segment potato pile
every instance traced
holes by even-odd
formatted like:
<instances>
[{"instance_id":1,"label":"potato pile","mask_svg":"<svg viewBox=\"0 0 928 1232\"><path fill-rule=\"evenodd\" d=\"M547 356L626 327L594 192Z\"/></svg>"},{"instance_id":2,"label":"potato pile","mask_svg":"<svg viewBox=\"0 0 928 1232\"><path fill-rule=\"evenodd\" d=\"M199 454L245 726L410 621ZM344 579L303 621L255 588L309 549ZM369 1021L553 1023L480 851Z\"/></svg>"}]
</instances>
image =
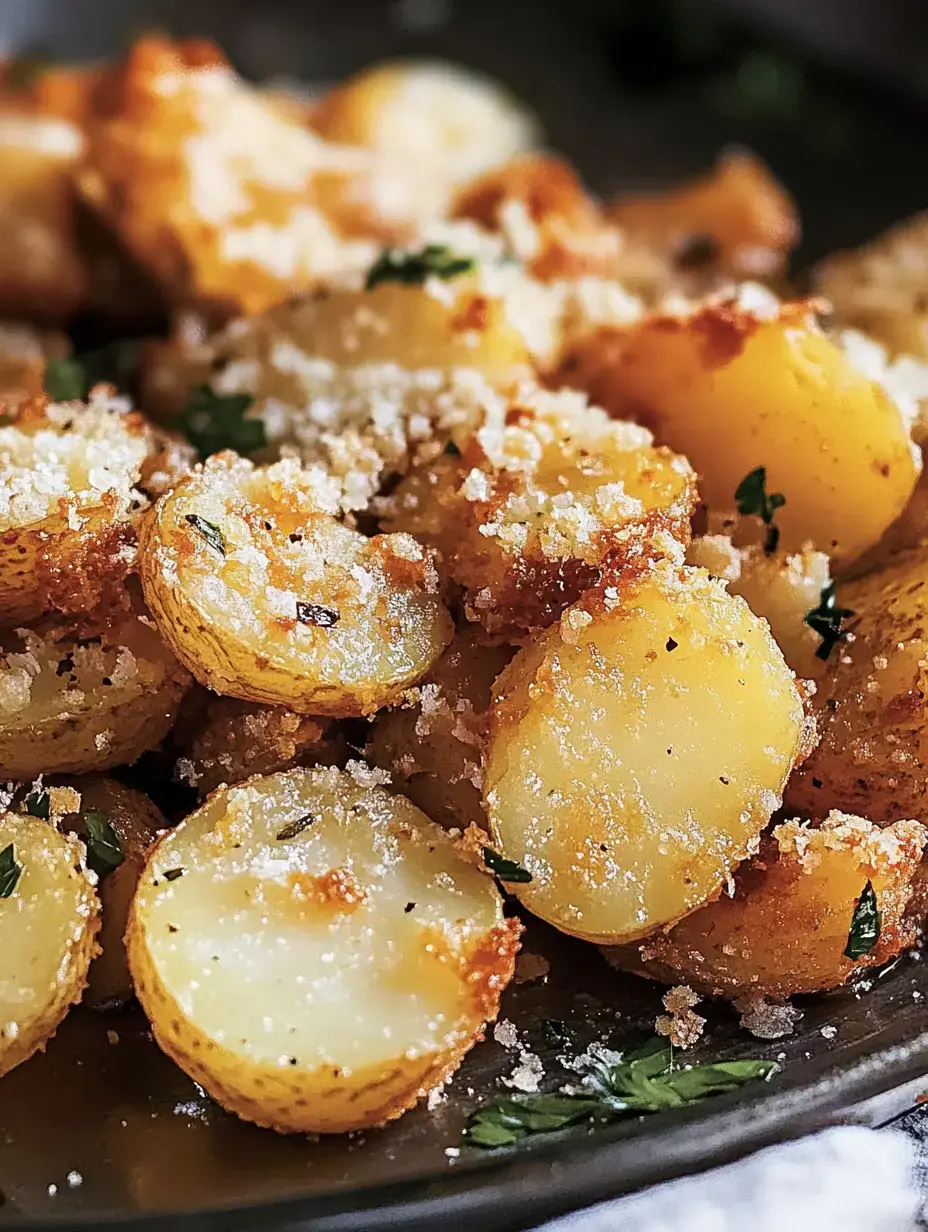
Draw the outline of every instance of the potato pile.
<instances>
[{"instance_id":1,"label":"potato pile","mask_svg":"<svg viewBox=\"0 0 928 1232\"><path fill-rule=\"evenodd\" d=\"M726 155L709 174L666 193L599 203L564 159L541 151L535 118L492 82L437 64L376 65L311 103L244 83L211 43L146 35L116 64L0 72L0 556L0 1073L45 1047L74 1002L104 1007L137 997L159 1046L231 1113L284 1133L334 1133L384 1125L446 1081L495 1019L531 916L602 948L612 965L711 996L784 998L832 988L917 942L923 921L928 808L928 540L921 446L928 432L923 290L928 257L924 219L819 268L816 288L833 300L792 298L785 279L800 216L785 190L752 155ZM103 344L71 353L91 320Z\"/></svg>"}]
</instances>

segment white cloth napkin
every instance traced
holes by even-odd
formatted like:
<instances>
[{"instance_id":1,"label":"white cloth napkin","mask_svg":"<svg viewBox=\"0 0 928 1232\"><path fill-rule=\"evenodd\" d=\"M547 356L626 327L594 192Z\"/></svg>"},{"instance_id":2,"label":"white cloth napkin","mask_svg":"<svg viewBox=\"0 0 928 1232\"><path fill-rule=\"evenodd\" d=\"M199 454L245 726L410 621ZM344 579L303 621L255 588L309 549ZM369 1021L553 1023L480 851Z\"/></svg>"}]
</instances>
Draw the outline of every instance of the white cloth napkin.
<instances>
[{"instance_id":1,"label":"white cloth napkin","mask_svg":"<svg viewBox=\"0 0 928 1232\"><path fill-rule=\"evenodd\" d=\"M807 1138L766 1149L742 1161L689 1178L667 1183L633 1196L606 1203L545 1224L538 1232L807 1232L916 1232L921 1201L915 1177L916 1145L909 1136L894 1130L875 1130L852 1126L832 1128Z\"/></svg>"}]
</instances>

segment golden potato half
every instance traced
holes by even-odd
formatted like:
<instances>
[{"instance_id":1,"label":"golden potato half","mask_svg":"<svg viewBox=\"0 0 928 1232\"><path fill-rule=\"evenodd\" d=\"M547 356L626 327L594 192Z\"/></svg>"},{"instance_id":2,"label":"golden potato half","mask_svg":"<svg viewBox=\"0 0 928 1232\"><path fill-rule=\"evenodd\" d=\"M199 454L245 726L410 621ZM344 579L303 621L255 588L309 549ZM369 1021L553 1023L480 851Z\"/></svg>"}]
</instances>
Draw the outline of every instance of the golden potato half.
<instances>
[{"instance_id":1,"label":"golden potato half","mask_svg":"<svg viewBox=\"0 0 928 1232\"><path fill-rule=\"evenodd\" d=\"M808 734L800 693L765 623L703 571L662 562L590 593L538 639L518 653L495 684L485 775L485 800L492 837L503 855L527 868L532 882L511 886L528 908L564 931L604 944L633 940L680 919L714 895L740 861L750 853L779 803L788 773L807 746Z\"/></svg>"},{"instance_id":2,"label":"golden potato half","mask_svg":"<svg viewBox=\"0 0 928 1232\"><path fill-rule=\"evenodd\" d=\"M710 509L732 509L739 484L755 469L766 468L766 494L780 493L786 502L775 514L782 549L795 553L808 543L847 564L873 545L905 507L921 470L920 452L911 443L906 415L883 388L818 327L810 304L779 304L766 292L746 287L736 298L712 302L684 315L653 315L629 333L607 371L594 372L596 395L612 413L637 419L653 430L657 439L686 455L697 470L700 495ZM579 384L582 373L567 380Z\"/></svg>"},{"instance_id":3,"label":"golden potato half","mask_svg":"<svg viewBox=\"0 0 928 1232\"><path fill-rule=\"evenodd\" d=\"M100 924L99 903L84 864L84 849L77 839L59 834L49 822L23 815L0 813L0 1075L5 1074L44 1046L57 1029L72 1004L80 1000L96 948L95 938Z\"/></svg>"},{"instance_id":4,"label":"golden potato half","mask_svg":"<svg viewBox=\"0 0 928 1232\"><path fill-rule=\"evenodd\" d=\"M126 1000L133 994L123 939L131 902L150 847L157 835L168 828L167 820L147 796L110 778L89 775L58 781L58 786L67 786L81 798L77 808L62 815L57 824L63 829L78 836L88 849L88 862L99 878L97 889L102 908L102 924L98 939L99 952L92 963L88 975L86 1001L92 1005L105 1005Z\"/></svg>"},{"instance_id":5,"label":"golden potato half","mask_svg":"<svg viewBox=\"0 0 928 1232\"><path fill-rule=\"evenodd\" d=\"M24 402L7 418L0 418L0 622L31 619L47 609L84 610L89 595L99 600L103 579L111 573L122 577L131 561L124 551L131 534L130 517L145 501L136 487L145 457L155 449L153 434L139 415L127 412L126 400L96 396L88 403L49 403L43 398Z\"/></svg>"},{"instance_id":6,"label":"golden potato half","mask_svg":"<svg viewBox=\"0 0 928 1232\"><path fill-rule=\"evenodd\" d=\"M140 531L140 570L145 595L162 634L200 683L220 693L311 714L356 715L371 712L395 699L428 670L452 638L452 621L438 594L438 578L430 554L407 535L382 535L369 539L337 522L323 507L319 476L288 460L263 469L228 453L216 455L159 501Z\"/></svg>"},{"instance_id":7,"label":"golden potato half","mask_svg":"<svg viewBox=\"0 0 928 1232\"><path fill-rule=\"evenodd\" d=\"M814 706L822 736L820 744L792 777L787 790L787 806L814 817L823 817L832 809L857 812L882 825L907 817L928 821L928 636L928 552L919 548L899 556L883 571L838 587L836 605L853 613L840 621L841 632L850 634L847 641L838 641L829 655L827 676L818 683Z\"/></svg>"},{"instance_id":8,"label":"golden potato half","mask_svg":"<svg viewBox=\"0 0 928 1232\"><path fill-rule=\"evenodd\" d=\"M715 901L694 912L665 933L658 932L635 946L607 956L618 965L643 972L668 983L685 983L701 992L734 998L754 994L778 999L838 987L857 969L884 963L917 940L917 928L905 915L928 832L915 821L899 821L883 829L864 819L833 811L818 827L794 820L777 825L756 857L735 872L733 895L723 892ZM855 911L869 881L880 917L879 934L873 946L853 960L846 955Z\"/></svg>"},{"instance_id":9,"label":"golden potato half","mask_svg":"<svg viewBox=\"0 0 928 1232\"><path fill-rule=\"evenodd\" d=\"M402 704L381 712L374 721L366 751L369 760L390 773L393 784L432 819L448 827L464 828L473 823L485 828L487 823L482 800L484 731L493 682L516 652L513 646L484 644L480 631L469 627L458 630L451 645L420 685L408 692Z\"/></svg>"},{"instance_id":10,"label":"golden potato half","mask_svg":"<svg viewBox=\"0 0 928 1232\"><path fill-rule=\"evenodd\" d=\"M136 991L161 1047L223 1106L244 1118L283 1132L338 1132L376 1126L396 1117L452 1072L498 1010L500 993L512 975L519 925L503 918L502 901L492 880L463 854L446 834L404 799L377 787L378 773L352 762L348 770L292 770L215 793L205 806L157 843L132 907L127 944Z\"/></svg>"},{"instance_id":11,"label":"golden potato half","mask_svg":"<svg viewBox=\"0 0 928 1232\"><path fill-rule=\"evenodd\" d=\"M0 778L32 780L40 774L82 773L130 763L158 744L169 731L190 678L170 652L140 603L86 620L45 619L30 627L0 631Z\"/></svg>"},{"instance_id":12,"label":"golden potato half","mask_svg":"<svg viewBox=\"0 0 928 1232\"><path fill-rule=\"evenodd\" d=\"M655 448L650 433L634 424L613 421L600 409L588 406L584 397L568 390L554 394L524 386L515 393L496 431L487 426L449 446L444 454L416 465L390 498L384 529L407 532L440 550L448 576L464 588L465 611L492 635L506 637L549 624L601 578L604 567L674 552L690 538L690 518L696 503L695 479L686 460L664 448Z\"/></svg>"}]
</instances>

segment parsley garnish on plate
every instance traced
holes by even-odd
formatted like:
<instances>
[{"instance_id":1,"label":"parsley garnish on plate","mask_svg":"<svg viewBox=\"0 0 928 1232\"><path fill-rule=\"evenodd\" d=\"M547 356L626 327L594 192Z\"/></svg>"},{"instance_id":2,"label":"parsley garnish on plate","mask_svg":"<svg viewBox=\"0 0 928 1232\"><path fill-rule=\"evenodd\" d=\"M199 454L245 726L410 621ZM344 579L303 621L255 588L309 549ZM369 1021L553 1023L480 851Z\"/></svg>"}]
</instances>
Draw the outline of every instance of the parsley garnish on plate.
<instances>
[{"instance_id":1,"label":"parsley garnish on plate","mask_svg":"<svg viewBox=\"0 0 928 1232\"><path fill-rule=\"evenodd\" d=\"M25 798L23 802L25 811L32 816L42 820L48 821L50 816L50 797L48 791L42 786L31 791Z\"/></svg>"},{"instance_id":2,"label":"parsley garnish on plate","mask_svg":"<svg viewBox=\"0 0 928 1232\"><path fill-rule=\"evenodd\" d=\"M91 389L96 385L103 382L111 383L119 389L124 389L137 371L141 352L140 343L134 339L111 343L95 351L63 359L52 360L47 364L44 377L44 387L47 394L55 401L86 400Z\"/></svg>"},{"instance_id":3,"label":"parsley garnish on plate","mask_svg":"<svg viewBox=\"0 0 928 1232\"><path fill-rule=\"evenodd\" d=\"M191 392L186 405L179 418L179 427L203 458L229 448L245 455L262 448L267 444L265 425L261 418L246 418L246 413L254 400L251 394L218 394L206 385L198 385Z\"/></svg>"},{"instance_id":4,"label":"parsley garnish on plate","mask_svg":"<svg viewBox=\"0 0 928 1232\"><path fill-rule=\"evenodd\" d=\"M854 961L868 953L878 943L881 932L881 916L872 882L868 879L853 912L844 954L848 958Z\"/></svg>"},{"instance_id":5,"label":"parsley garnish on plate","mask_svg":"<svg viewBox=\"0 0 928 1232\"><path fill-rule=\"evenodd\" d=\"M626 1115L644 1114L689 1104L710 1096L730 1092L751 1081L768 1080L780 1070L773 1061L741 1060L684 1066L674 1065L671 1046L666 1040L657 1039L613 1065L593 1058L583 1078L581 1088L563 1093L503 1099L478 1107L470 1116L465 1132L472 1144L489 1148L512 1145L527 1136L553 1132L584 1121L610 1122Z\"/></svg>"},{"instance_id":6,"label":"parsley garnish on plate","mask_svg":"<svg viewBox=\"0 0 928 1232\"><path fill-rule=\"evenodd\" d=\"M82 814L87 836L88 863L101 878L106 875L121 864L125 858L125 852L121 840L113 828L106 813L101 810L91 809Z\"/></svg>"},{"instance_id":7,"label":"parsley garnish on plate","mask_svg":"<svg viewBox=\"0 0 928 1232\"><path fill-rule=\"evenodd\" d=\"M853 610L839 607L836 600L836 584L833 580L821 589L819 606L805 613L804 621L822 640L816 651L816 657L827 660L836 644L847 638L847 633L841 629L842 620L855 614Z\"/></svg>"},{"instance_id":8,"label":"parsley garnish on plate","mask_svg":"<svg viewBox=\"0 0 928 1232\"><path fill-rule=\"evenodd\" d=\"M447 280L472 272L476 265L474 258L455 255L446 245L430 244L417 253L404 253L386 249L368 272L365 287L369 290L385 282L398 282L408 285L422 285L431 275Z\"/></svg>"},{"instance_id":9,"label":"parsley garnish on plate","mask_svg":"<svg viewBox=\"0 0 928 1232\"><path fill-rule=\"evenodd\" d=\"M0 853L0 899L10 898L15 890L22 873L22 865L16 861L14 845L10 842Z\"/></svg>"},{"instance_id":10,"label":"parsley garnish on plate","mask_svg":"<svg viewBox=\"0 0 928 1232\"><path fill-rule=\"evenodd\" d=\"M187 514L184 519L198 531L208 544L224 557L226 553L226 547L224 537L219 527L196 514Z\"/></svg>"},{"instance_id":11,"label":"parsley garnish on plate","mask_svg":"<svg viewBox=\"0 0 928 1232\"><path fill-rule=\"evenodd\" d=\"M780 532L774 523L774 517L777 510L785 505L786 501L785 497L779 493L768 494L766 490L766 467L758 467L747 475L738 486L735 492L735 498L738 510L742 515L757 516L768 527L764 548L767 555L775 552L779 543Z\"/></svg>"},{"instance_id":12,"label":"parsley garnish on plate","mask_svg":"<svg viewBox=\"0 0 928 1232\"><path fill-rule=\"evenodd\" d=\"M531 873L515 861L507 859L491 848L484 846L482 852L485 865L499 880L505 882L526 884L532 881Z\"/></svg>"}]
</instances>

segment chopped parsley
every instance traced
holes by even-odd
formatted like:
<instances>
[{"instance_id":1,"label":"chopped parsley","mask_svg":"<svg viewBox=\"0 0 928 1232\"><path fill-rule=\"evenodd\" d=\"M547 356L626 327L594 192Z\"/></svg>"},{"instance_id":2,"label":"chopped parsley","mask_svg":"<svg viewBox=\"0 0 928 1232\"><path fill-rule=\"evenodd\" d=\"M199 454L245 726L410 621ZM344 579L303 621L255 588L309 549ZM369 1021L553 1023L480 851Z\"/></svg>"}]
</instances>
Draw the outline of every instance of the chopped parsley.
<instances>
[{"instance_id":1,"label":"chopped parsley","mask_svg":"<svg viewBox=\"0 0 928 1232\"><path fill-rule=\"evenodd\" d=\"M532 874L518 863L506 858L491 848L484 846L482 852L485 865L499 880L505 882L526 884L532 881Z\"/></svg>"},{"instance_id":2,"label":"chopped parsley","mask_svg":"<svg viewBox=\"0 0 928 1232\"><path fill-rule=\"evenodd\" d=\"M447 280L472 272L477 264L472 257L456 256L446 245L430 244L417 253L404 253L389 249L385 250L368 272L365 286L369 290L385 282L398 282L408 285L422 285L429 277L434 276Z\"/></svg>"},{"instance_id":3,"label":"chopped parsley","mask_svg":"<svg viewBox=\"0 0 928 1232\"><path fill-rule=\"evenodd\" d=\"M226 449L232 449L243 455L259 450L268 444L265 425L261 418L246 418L246 413L254 400L250 394L218 394L206 385L199 385L192 390L187 403L179 418L179 426L203 458Z\"/></svg>"},{"instance_id":4,"label":"chopped parsley","mask_svg":"<svg viewBox=\"0 0 928 1232\"><path fill-rule=\"evenodd\" d=\"M827 660L835 646L847 637L847 632L841 629L842 620L855 614L853 610L839 607L836 600L836 584L834 579L821 589L819 606L805 613L804 621L822 639L815 656L823 660Z\"/></svg>"},{"instance_id":5,"label":"chopped parsley","mask_svg":"<svg viewBox=\"0 0 928 1232\"><path fill-rule=\"evenodd\" d=\"M337 611L313 603L298 601L296 605L297 618L301 623L326 628L332 627L339 622L340 616Z\"/></svg>"},{"instance_id":6,"label":"chopped parsley","mask_svg":"<svg viewBox=\"0 0 928 1232\"><path fill-rule=\"evenodd\" d=\"M15 890L22 873L22 865L16 861L14 845L10 842L0 853L0 899L10 898Z\"/></svg>"},{"instance_id":7,"label":"chopped parsley","mask_svg":"<svg viewBox=\"0 0 928 1232\"><path fill-rule=\"evenodd\" d=\"M39 787L33 789L25 798L23 802L25 811L32 816L42 820L48 821L50 816L50 795L44 787Z\"/></svg>"},{"instance_id":8,"label":"chopped parsley","mask_svg":"<svg viewBox=\"0 0 928 1232\"><path fill-rule=\"evenodd\" d=\"M453 440L448 440L444 448L444 455L459 457L462 454L460 449Z\"/></svg>"},{"instance_id":9,"label":"chopped parsley","mask_svg":"<svg viewBox=\"0 0 928 1232\"><path fill-rule=\"evenodd\" d=\"M87 837L88 861L91 867L101 878L122 864L125 858L125 853L121 840L113 828L106 813L101 810L86 810L83 816Z\"/></svg>"},{"instance_id":10,"label":"chopped parsley","mask_svg":"<svg viewBox=\"0 0 928 1232\"><path fill-rule=\"evenodd\" d=\"M183 876L186 871L184 867L177 867L164 871L162 875L165 881L172 882Z\"/></svg>"},{"instance_id":11,"label":"chopped parsley","mask_svg":"<svg viewBox=\"0 0 928 1232\"><path fill-rule=\"evenodd\" d=\"M777 510L785 505L786 499L781 493L766 493L766 467L758 467L747 475L738 486L735 492L735 498L738 510L742 515L758 516L768 529L765 544L765 553L770 554L775 552L779 543L780 532L774 523L774 517Z\"/></svg>"},{"instance_id":12,"label":"chopped parsley","mask_svg":"<svg viewBox=\"0 0 928 1232\"><path fill-rule=\"evenodd\" d=\"M716 1094L730 1092L751 1081L769 1079L780 1070L773 1061L739 1060L681 1067L673 1064L672 1048L666 1040L654 1039L645 1047L613 1065L596 1058L589 1063L580 1088L573 1092L504 1099L480 1106L471 1114L465 1132L470 1143L489 1148L511 1145L528 1136L560 1130L583 1121L609 1122L626 1115L649 1113L685 1105Z\"/></svg>"},{"instance_id":13,"label":"chopped parsley","mask_svg":"<svg viewBox=\"0 0 928 1232\"><path fill-rule=\"evenodd\" d=\"M848 958L854 961L868 953L878 943L881 933L881 913L878 907L875 891L870 880L868 879L853 912L844 954Z\"/></svg>"},{"instance_id":14,"label":"chopped parsley","mask_svg":"<svg viewBox=\"0 0 928 1232\"><path fill-rule=\"evenodd\" d=\"M47 364L44 376L44 391L55 401L86 400L91 389L99 383L110 383L122 390L128 386L138 369L141 352L141 345L137 340L116 341L94 351L65 359L53 360Z\"/></svg>"},{"instance_id":15,"label":"chopped parsley","mask_svg":"<svg viewBox=\"0 0 928 1232\"><path fill-rule=\"evenodd\" d=\"M196 514L187 514L184 519L198 531L208 544L224 557L226 553L226 547L224 537L219 527Z\"/></svg>"},{"instance_id":16,"label":"chopped parsley","mask_svg":"<svg viewBox=\"0 0 928 1232\"><path fill-rule=\"evenodd\" d=\"M307 813L302 816L286 824L276 833L276 841L286 841L297 836L314 823L315 818L311 813Z\"/></svg>"}]
</instances>

